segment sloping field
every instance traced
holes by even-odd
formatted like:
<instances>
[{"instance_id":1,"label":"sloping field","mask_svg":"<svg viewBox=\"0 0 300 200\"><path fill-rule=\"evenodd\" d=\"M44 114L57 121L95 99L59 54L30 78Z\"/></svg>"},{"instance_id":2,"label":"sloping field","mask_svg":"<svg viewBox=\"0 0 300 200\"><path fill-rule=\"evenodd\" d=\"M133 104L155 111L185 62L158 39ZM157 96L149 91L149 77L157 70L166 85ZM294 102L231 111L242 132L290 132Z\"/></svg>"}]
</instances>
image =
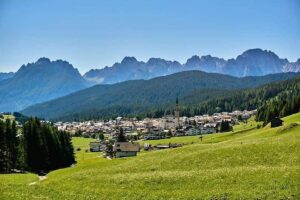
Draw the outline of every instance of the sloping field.
<instances>
[{"instance_id":1,"label":"sloping field","mask_svg":"<svg viewBox=\"0 0 300 200\"><path fill-rule=\"evenodd\" d=\"M203 141L188 138L194 143L180 148L140 153L137 157L121 159L109 160L97 157L91 157L82 160L74 167L54 171L49 174L47 179L29 187L29 182L36 181L32 174L20 175L0 175L0 199L135 199L300 199L300 123L300 113L285 118L284 126L272 129L268 126L260 129L246 127L244 131L241 127L239 131L205 136Z\"/></svg>"}]
</instances>

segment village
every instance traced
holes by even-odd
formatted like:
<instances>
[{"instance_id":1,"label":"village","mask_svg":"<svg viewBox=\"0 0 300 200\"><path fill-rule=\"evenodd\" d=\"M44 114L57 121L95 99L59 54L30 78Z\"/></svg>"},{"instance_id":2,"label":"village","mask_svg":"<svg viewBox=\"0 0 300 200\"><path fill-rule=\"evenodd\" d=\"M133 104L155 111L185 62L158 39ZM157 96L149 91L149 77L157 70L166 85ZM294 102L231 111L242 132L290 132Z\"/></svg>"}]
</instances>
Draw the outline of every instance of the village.
<instances>
[{"instance_id":1,"label":"village","mask_svg":"<svg viewBox=\"0 0 300 200\"><path fill-rule=\"evenodd\" d=\"M101 151L104 153L104 157L122 157L135 156L139 152L141 147L137 141L144 140L159 140L174 137L193 136L198 135L202 141L202 135L207 134L211 134L221 132L233 131L233 126L238 124L241 122L246 122L251 116L255 115L257 111L255 110L247 111L249 110L240 111L215 113L212 115L202 115L190 117L180 116L179 109L178 100L176 100L176 107L173 115L166 115L160 118L147 118L140 120L133 118L126 118L120 117L107 121L95 121L73 122L57 122L53 124L60 130L68 132L73 136L89 138L93 138L96 140L90 143L90 152L97 152ZM157 149L172 148L181 146L181 144L166 144L154 147ZM154 148L147 143L144 143L143 150L151 150ZM124 139L118 140L121 134Z\"/></svg>"},{"instance_id":2,"label":"village","mask_svg":"<svg viewBox=\"0 0 300 200\"><path fill-rule=\"evenodd\" d=\"M127 138L132 141L139 140L154 140L167 138L169 137L208 134L219 132L222 121L225 121L229 123L231 127L234 125L239 124L240 121L244 121L256 114L256 110L249 111L245 110L246 111L235 111L231 113L225 112L219 113L215 113L212 115L204 115L189 117L177 117L174 115L168 115L161 118L146 118L142 120L131 119L119 117L113 120L105 121L95 121L73 122L57 122L53 124L60 130L69 132L72 136L93 137L93 138L98 137L99 134L103 134L107 138L114 138L117 133L119 128L122 127Z\"/></svg>"}]
</instances>

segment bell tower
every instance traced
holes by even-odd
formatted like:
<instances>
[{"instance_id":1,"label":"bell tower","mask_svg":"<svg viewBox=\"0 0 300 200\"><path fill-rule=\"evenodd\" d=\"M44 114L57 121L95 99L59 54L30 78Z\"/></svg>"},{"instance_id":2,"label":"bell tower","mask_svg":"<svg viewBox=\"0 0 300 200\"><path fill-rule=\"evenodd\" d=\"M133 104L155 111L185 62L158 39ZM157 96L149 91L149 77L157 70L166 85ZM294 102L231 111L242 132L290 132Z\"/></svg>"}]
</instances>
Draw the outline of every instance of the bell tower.
<instances>
[{"instance_id":1,"label":"bell tower","mask_svg":"<svg viewBox=\"0 0 300 200\"><path fill-rule=\"evenodd\" d=\"M175 117L175 124L176 128L179 128L180 124L179 123L179 104L178 97L176 97L176 102Z\"/></svg>"}]
</instances>

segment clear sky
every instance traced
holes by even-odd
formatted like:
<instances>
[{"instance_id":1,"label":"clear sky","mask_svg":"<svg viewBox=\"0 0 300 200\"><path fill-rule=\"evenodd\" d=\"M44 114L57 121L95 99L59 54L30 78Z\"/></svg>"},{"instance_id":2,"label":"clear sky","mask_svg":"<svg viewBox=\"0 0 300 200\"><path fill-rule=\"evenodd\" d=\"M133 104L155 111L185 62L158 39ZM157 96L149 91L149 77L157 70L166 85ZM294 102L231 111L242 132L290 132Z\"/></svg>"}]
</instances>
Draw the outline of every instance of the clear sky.
<instances>
[{"instance_id":1,"label":"clear sky","mask_svg":"<svg viewBox=\"0 0 300 200\"><path fill-rule=\"evenodd\" d=\"M157 57L184 62L193 55L205 55L209 54L225 58L232 58L250 48L259 48L271 50L281 57L294 61L300 57L300 0L177 0L69 0L0 0L0 71L15 71L23 64L34 62L41 57L47 57L52 60L59 59L67 60L83 73L92 68L102 68L106 66L110 66L115 62L120 62L124 56L134 56L139 60L147 61L151 57Z\"/></svg>"}]
</instances>

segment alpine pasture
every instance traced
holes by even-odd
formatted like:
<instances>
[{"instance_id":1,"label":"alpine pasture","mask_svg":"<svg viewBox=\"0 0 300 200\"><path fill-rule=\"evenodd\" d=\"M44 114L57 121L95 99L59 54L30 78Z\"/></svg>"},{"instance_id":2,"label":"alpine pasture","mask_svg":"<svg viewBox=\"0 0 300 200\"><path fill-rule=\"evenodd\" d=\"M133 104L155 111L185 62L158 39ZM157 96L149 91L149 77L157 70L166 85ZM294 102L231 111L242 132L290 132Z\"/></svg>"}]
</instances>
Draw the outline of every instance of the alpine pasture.
<instances>
[{"instance_id":1,"label":"alpine pasture","mask_svg":"<svg viewBox=\"0 0 300 200\"><path fill-rule=\"evenodd\" d=\"M144 152L139 153L137 157L108 160L101 157L100 153L89 153L84 151L88 148L89 139L73 138L78 163L72 167L53 171L47 175L47 179L39 182L36 174L10 174L0 175L0 199L131 199L257 199L300 199L300 113L285 117L283 126L272 129L268 126L261 128L257 128L257 123L253 122L235 127L233 132L204 135L202 142L197 136L181 137L148 142L155 144L171 142L186 143L182 148ZM38 183L30 185L34 180ZM76 150L80 147L80 152Z\"/></svg>"}]
</instances>

